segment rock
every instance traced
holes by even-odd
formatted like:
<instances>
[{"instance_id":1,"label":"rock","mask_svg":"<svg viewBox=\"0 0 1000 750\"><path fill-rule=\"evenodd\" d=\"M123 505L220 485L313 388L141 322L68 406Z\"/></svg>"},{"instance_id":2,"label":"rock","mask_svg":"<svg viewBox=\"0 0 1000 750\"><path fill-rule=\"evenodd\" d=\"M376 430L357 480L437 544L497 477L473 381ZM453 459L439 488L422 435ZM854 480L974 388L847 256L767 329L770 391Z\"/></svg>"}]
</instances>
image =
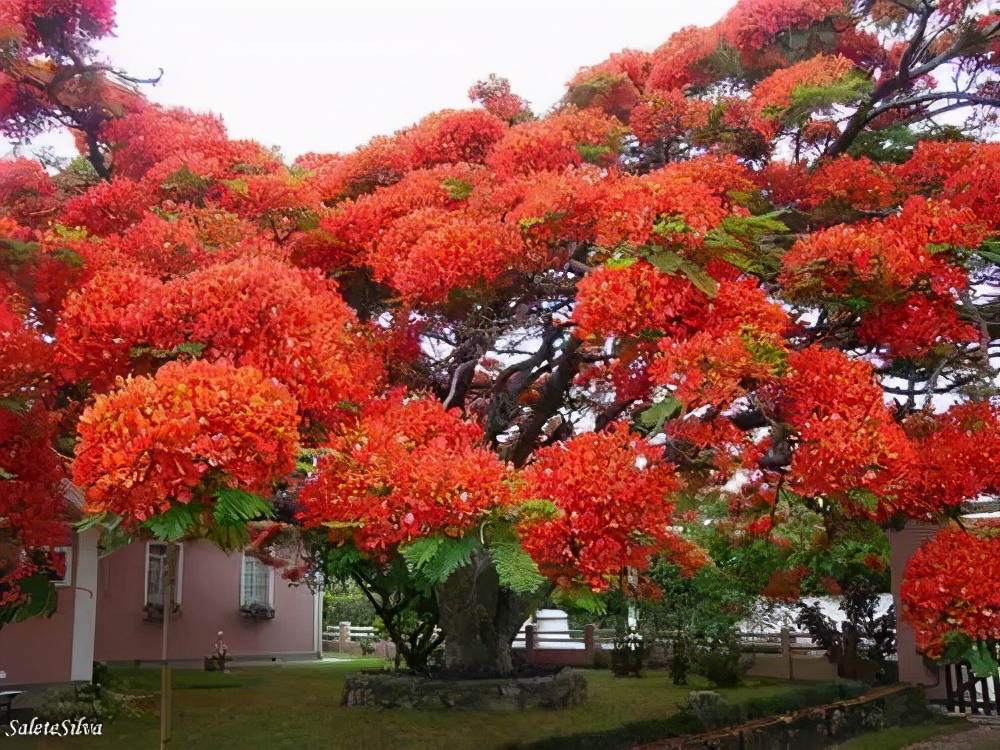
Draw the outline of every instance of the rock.
<instances>
[{"instance_id":1,"label":"rock","mask_svg":"<svg viewBox=\"0 0 1000 750\"><path fill-rule=\"evenodd\" d=\"M433 678L388 672L360 672L349 675L345 683L341 704L345 706L373 706L387 708L442 708L471 710L536 707L554 709L578 706L585 702L587 695L587 682L583 674L574 670L564 669L556 674L532 677L463 680Z\"/></svg>"}]
</instances>

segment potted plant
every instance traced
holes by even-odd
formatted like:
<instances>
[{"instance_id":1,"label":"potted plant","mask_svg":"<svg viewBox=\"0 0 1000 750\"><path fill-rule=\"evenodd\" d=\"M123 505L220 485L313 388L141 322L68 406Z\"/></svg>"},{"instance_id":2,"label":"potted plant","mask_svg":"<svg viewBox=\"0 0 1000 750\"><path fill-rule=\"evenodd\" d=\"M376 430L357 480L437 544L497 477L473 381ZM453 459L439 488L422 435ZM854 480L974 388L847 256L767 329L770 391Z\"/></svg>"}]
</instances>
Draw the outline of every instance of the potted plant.
<instances>
[{"instance_id":1,"label":"potted plant","mask_svg":"<svg viewBox=\"0 0 1000 750\"><path fill-rule=\"evenodd\" d=\"M206 671L216 671L227 672L226 663L229 659L228 654L228 648L223 639L223 630L218 632L213 651L210 655L205 657L204 666Z\"/></svg>"},{"instance_id":2,"label":"potted plant","mask_svg":"<svg viewBox=\"0 0 1000 750\"><path fill-rule=\"evenodd\" d=\"M626 676L630 675L639 676L645 659L648 654L649 648L645 643L642 635L636 626L630 624L617 631L611 656L611 665L613 673L617 676Z\"/></svg>"}]
</instances>

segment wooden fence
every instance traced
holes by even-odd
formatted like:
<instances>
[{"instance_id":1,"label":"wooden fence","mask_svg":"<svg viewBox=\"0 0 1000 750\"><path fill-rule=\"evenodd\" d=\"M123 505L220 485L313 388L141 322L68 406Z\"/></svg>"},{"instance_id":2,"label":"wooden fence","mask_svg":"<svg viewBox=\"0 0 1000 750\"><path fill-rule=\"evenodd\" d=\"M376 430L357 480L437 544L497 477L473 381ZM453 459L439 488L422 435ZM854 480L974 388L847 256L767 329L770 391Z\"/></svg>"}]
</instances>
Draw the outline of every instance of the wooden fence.
<instances>
[{"instance_id":1,"label":"wooden fence","mask_svg":"<svg viewBox=\"0 0 1000 750\"><path fill-rule=\"evenodd\" d=\"M742 632L737 634L741 641L745 652L753 654L754 660L748 672L749 676L762 677L777 677L792 680L819 681L834 679L838 676L836 664L830 662L822 648L813 643L809 633L791 631L784 628L777 632Z\"/></svg>"},{"instance_id":2,"label":"wooden fence","mask_svg":"<svg viewBox=\"0 0 1000 750\"><path fill-rule=\"evenodd\" d=\"M977 715L1000 715L1000 675L996 674L985 678L976 677L972 672L970 665L965 662L944 665L946 696L946 704L949 711Z\"/></svg>"},{"instance_id":3,"label":"wooden fence","mask_svg":"<svg viewBox=\"0 0 1000 750\"><path fill-rule=\"evenodd\" d=\"M533 626L529 625L524 628L524 637L515 639L512 647L516 650L523 649L524 660L530 664L553 667L569 666L588 667L594 666L596 649L600 647L595 636L597 628L593 625L588 625L582 630L552 631L539 631Z\"/></svg>"},{"instance_id":4,"label":"wooden fence","mask_svg":"<svg viewBox=\"0 0 1000 750\"><path fill-rule=\"evenodd\" d=\"M791 680L819 681L837 678L837 667L826 659L822 649L811 642L809 634L785 629L777 632L750 632L738 633L745 652L755 655L749 672L750 676L783 678ZM563 631L540 631L529 625L514 641L512 648L530 664L554 667L566 666L593 667L598 651L610 652L614 645L614 630L597 630L594 625ZM342 621L338 626L328 626L324 632L324 650L336 653L361 655L363 641L372 642L375 655L390 659L395 656L393 643L375 641L375 628L354 625ZM668 662L673 633L658 633L655 639L664 649L663 658Z\"/></svg>"},{"instance_id":5,"label":"wooden fence","mask_svg":"<svg viewBox=\"0 0 1000 750\"><path fill-rule=\"evenodd\" d=\"M395 656L395 644L383 641L376 641L376 635L375 628L370 626L356 626L348 622L342 622L337 626L329 626L324 630L323 639L323 650L334 653L364 655L366 650L362 645L371 644L371 654L390 659Z\"/></svg>"}]
</instances>

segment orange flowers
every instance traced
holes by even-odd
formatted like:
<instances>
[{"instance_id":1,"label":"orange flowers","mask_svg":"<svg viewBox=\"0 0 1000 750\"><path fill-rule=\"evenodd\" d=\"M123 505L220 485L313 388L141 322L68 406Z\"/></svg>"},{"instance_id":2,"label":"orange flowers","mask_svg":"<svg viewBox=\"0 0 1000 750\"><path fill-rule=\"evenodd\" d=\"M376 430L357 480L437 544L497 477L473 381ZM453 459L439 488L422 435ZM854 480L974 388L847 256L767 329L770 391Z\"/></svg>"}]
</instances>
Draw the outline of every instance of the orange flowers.
<instances>
[{"instance_id":1,"label":"orange flowers","mask_svg":"<svg viewBox=\"0 0 1000 750\"><path fill-rule=\"evenodd\" d=\"M609 576L617 575L625 566L646 570L651 553L668 548L672 549L674 561L692 573L704 560L696 549L678 539L671 527L674 506L670 496L679 486L671 466L664 462L656 449L619 424L600 434L583 434L561 445L539 450L536 460L524 473L524 484L519 493L526 500L547 500L555 506L556 514L549 519L527 522L520 527L523 546L548 576L568 586L578 578L595 590L606 589Z\"/></svg>"},{"instance_id":2,"label":"orange flowers","mask_svg":"<svg viewBox=\"0 0 1000 750\"><path fill-rule=\"evenodd\" d=\"M462 420L455 411L446 411L438 401L426 398L406 398L400 389L369 403L354 423L345 425L320 459L317 478L306 485L300 497L304 509L300 517L306 526L327 525L332 538L352 539L361 550L379 553L395 550L401 542L441 533L457 538L478 524L486 514L511 502L507 467L492 453L477 445L483 433L476 425Z\"/></svg>"},{"instance_id":3,"label":"orange flowers","mask_svg":"<svg viewBox=\"0 0 1000 750\"><path fill-rule=\"evenodd\" d=\"M907 563L900 592L903 619L913 625L918 649L932 659L940 659L956 633L963 635L975 643L1000 641L1000 589L995 583L1000 573L1000 538L982 536L955 528L945 528L922 545Z\"/></svg>"},{"instance_id":4,"label":"orange flowers","mask_svg":"<svg viewBox=\"0 0 1000 750\"><path fill-rule=\"evenodd\" d=\"M189 364L167 363L152 377L140 377L119 381L119 389L96 399L79 421L80 440L73 469L73 482L83 490L88 512L112 511L129 522L139 522L168 510L174 502L189 502L203 489L202 482L208 475L221 485L252 491L266 491L270 484L293 471L299 438L297 404L287 390L255 369L220 363L194 362Z\"/></svg>"}]
</instances>

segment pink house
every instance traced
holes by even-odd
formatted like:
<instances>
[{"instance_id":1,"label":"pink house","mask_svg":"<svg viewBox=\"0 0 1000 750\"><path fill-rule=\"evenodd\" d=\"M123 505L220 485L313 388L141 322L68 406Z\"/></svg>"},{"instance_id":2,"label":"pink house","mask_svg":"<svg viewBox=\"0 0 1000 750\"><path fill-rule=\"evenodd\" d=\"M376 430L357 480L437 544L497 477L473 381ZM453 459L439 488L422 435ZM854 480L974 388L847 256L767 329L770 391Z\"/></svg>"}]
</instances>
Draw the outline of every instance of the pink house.
<instances>
[{"instance_id":1,"label":"pink house","mask_svg":"<svg viewBox=\"0 0 1000 750\"><path fill-rule=\"evenodd\" d=\"M153 542L136 542L99 560L96 530L78 535L68 553L66 578L59 583L57 612L50 618L37 618L0 629L0 672L7 674L0 688L91 679L92 662L157 662L161 655L164 545ZM178 581L179 610L171 622L169 661L198 663L211 652L218 631L222 629L233 660L283 660L320 658L322 643L322 598L304 586L290 587L275 570L242 553L226 554L208 542L196 541L181 544Z\"/></svg>"},{"instance_id":2,"label":"pink house","mask_svg":"<svg viewBox=\"0 0 1000 750\"><path fill-rule=\"evenodd\" d=\"M931 537L940 529L940 525L910 521L901 531L888 531L891 554L890 560L891 576L891 587L897 614L897 648L900 682L916 684L923 687L925 697L929 700L940 700L946 698L946 689L942 675L943 670L938 667L929 667L922 656L916 649L916 641L913 629L898 615L901 611L900 590L903 573L907 563L922 543Z\"/></svg>"},{"instance_id":3,"label":"pink house","mask_svg":"<svg viewBox=\"0 0 1000 750\"><path fill-rule=\"evenodd\" d=\"M0 672L6 676L0 683L0 690L24 685L44 683L61 683L80 680L90 681L94 656L94 638L97 603L98 531L92 530L74 537L72 546L64 549L66 557L66 571L63 579L57 582L57 610L50 618L36 618L0 629Z\"/></svg>"},{"instance_id":4,"label":"pink house","mask_svg":"<svg viewBox=\"0 0 1000 750\"><path fill-rule=\"evenodd\" d=\"M207 541L182 542L178 568L177 613L171 623L169 657L171 661L201 661L211 650L218 631L222 630L233 659L304 659L321 657L322 595L311 593L305 585L289 586L275 569L241 553L226 554ZM99 561L97 572L98 600L94 655L96 661L160 661L162 625L163 594L162 580L165 545L153 542L135 543Z\"/></svg>"}]
</instances>

